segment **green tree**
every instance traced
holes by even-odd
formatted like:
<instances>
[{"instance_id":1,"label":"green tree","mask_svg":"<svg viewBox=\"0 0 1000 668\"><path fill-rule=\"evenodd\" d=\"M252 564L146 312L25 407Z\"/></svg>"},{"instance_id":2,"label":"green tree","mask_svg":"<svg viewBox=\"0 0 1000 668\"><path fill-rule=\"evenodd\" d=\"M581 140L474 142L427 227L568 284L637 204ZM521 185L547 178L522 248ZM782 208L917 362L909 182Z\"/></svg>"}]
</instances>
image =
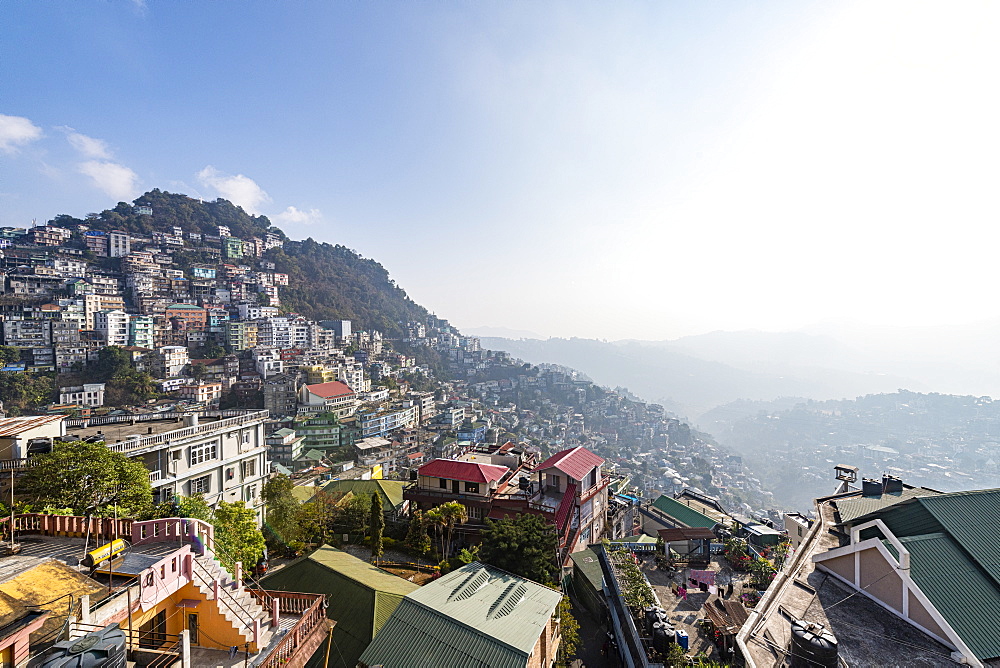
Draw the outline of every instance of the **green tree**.
<instances>
[{"instance_id":1,"label":"green tree","mask_svg":"<svg viewBox=\"0 0 1000 668\"><path fill-rule=\"evenodd\" d=\"M572 606L569 597L563 596L558 607L558 613L560 621L561 641L558 651L557 664L560 668L566 667L575 654L579 641L579 631L580 625L572 614Z\"/></svg>"},{"instance_id":2,"label":"green tree","mask_svg":"<svg viewBox=\"0 0 1000 668\"><path fill-rule=\"evenodd\" d=\"M289 477L283 474L278 474L269 480L263 487L262 496L265 506L264 532L268 547L276 551L285 547L296 540L300 540L302 532L299 523L300 505L294 497L292 493L294 486Z\"/></svg>"},{"instance_id":3,"label":"green tree","mask_svg":"<svg viewBox=\"0 0 1000 668\"><path fill-rule=\"evenodd\" d=\"M19 415L30 410L51 402L55 397L53 382L50 376L34 376L22 373L0 371L0 396L3 400L5 409L12 415Z\"/></svg>"},{"instance_id":4,"label":"green tree","mask_svg":"<svg viewBox=\"0 0 1000 668\"><path fill-rule=\"evenodd\" d=\"M404 545L410 550L419 555L425 555L430 551L431 545L431 540L427 533L427 527L424 520L423 514L418 508L412 511L407 533L404 539Z\"/></svg>"},{"instance_id":5,"label":"green tree","mask_svg":"<svg viewBox=\"0 0 1000 668\"><path fill-rule=\"evenodd\" d=\"M341 506L340 520L342 525L346 527L348 532L366 534L369 522L371 504L370 500L366 494L358 494L352 495L349 500Z\"/></svg>"},{"instance_id":6,"label":"green tree","mask_svg":"<svg viewBox=\"0 0 1000 668\"><path fill-rule=\"evenodd\" d=\"M52 451L32 457L35 465L30 467L16 490L39 506L69 507L79 514L91 512L108 516L116 511L121 517L136 516L150 510L152 503L152 494L148 471L141 462L130 459L123 454L110 450L101 443L77 442L55 443Z\"/></svg>"},{"instance_id":7,"label":"green tree","mask_svg":"<svg viewBox=\"0 0 1000 668\"><path fill-rule=\"evenodd\" d=\"M446 540L444 544L445 551L442 558L446 560L449 558L452 546L454 529L456 525L465 523L468 519L466 507L462 504L456 501L452 501L440 505L437 509L441 512L444 522L444 529L446 533Z\"/></svg>"},{"instance_id":8,"label":"green tree","mask_svg":"<svg viewBox=\"0 0 1000 668\"><path fill-rule=\"evenodd\" d=\"M10 364L18 362L20 359L20 350L15 347L3 345L4 346L0 346L0 366L4 366Z\"/></svg>"},{"instance_id":9,"label":"green tree","mask_svg":"<svg viewBox=\"0 0 1000 668\"><path fill-rule=\"evenodd\" d=\"M444 542L445 529L447 520L439 507L434 507L423 513L423 521L428 528L433 530L438 539L438 555L440 560L444 560L445 549Z\"/></svg>"},{"instance_id":10,"label":"green tree","mask_svg":"<svg viewBox=\"0 0 1000 668\"><path fill-rule=\"evenodd\" d=\"M486 526L482 533L482 543L480 553L482 561L521 576L543 584L550 584L554 582L558 569L556 562L556 553L558 546L558 540L554 530L540 515L525 513L517 516L516 519L504 518L498 521L486 520Z\"/></svg>"},{"instance_id":11,"label":"green tree","mask_svg":"<svg viewBox=\"0 0 1000 668\"><path fill-rule=\"evenodd\" d=\"M378 493L371 494L370 521L370 530L373 562L377 564L379 559L383 553L383 532L385 525L385 521L383 513L383 505L381 497Z\"/></svg>"},{"instance_id":12,"label":"green tree","mask_svg":"<svg viewBox=\"0 0 1000 668\"><path fill-rule=\"evenodd\" d=\"M265 542L263 535L256 523L256 514L241 501L229 503L222 501L215 510L213 520L216 555L221 563L233 573L236 562L241 562L246 570L254 568L264 552Z\"/></svg>"}]
</instances>

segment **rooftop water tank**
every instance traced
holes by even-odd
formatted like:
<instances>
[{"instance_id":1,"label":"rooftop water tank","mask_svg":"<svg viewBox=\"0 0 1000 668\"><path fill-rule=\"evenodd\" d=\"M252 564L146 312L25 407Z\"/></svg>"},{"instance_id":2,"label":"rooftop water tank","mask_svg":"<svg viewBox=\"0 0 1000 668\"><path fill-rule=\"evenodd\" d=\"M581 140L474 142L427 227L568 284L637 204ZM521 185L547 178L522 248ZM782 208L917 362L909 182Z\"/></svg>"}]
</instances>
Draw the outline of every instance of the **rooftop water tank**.
<instances>
[{"instance_id":1,"label":"rooftop water tank","mask_svg":"<svg viewBox=\"0 0 1000 668\"><path fill-rule=\"evenodd\" d=\"M77 639L56 643L43 660L40 668L126 668L125 634L117 624L112 624Z\"/></svg>"},{"instance_id":2,"label":"rooftop water tank","mask_svg":"<svg viewBox=\"0 0 1000 668\"><path fill-rule=\"evenodd\" d=\"M835 636L822 625L802 620L796 620L792 622L791 656L791 668L838 668L838 642Z\"/></svg>"}]
</instances>

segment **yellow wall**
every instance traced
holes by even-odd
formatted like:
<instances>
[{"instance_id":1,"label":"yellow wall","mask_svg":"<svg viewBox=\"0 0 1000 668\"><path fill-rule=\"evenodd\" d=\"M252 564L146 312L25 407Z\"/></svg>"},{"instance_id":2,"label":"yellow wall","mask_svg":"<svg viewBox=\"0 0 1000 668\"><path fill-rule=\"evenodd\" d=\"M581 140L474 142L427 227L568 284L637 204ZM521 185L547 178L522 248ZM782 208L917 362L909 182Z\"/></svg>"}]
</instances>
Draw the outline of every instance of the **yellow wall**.
<instances>
[{"instance_id":1,"label":"yellow wall","mask_svg":"<svg viewBox=\"0 0 1000 668\"><path fill-rule=\"evenodd\" d=\"M205 600L200 590L193 584L189 583L155 607L139 615L133 615L132 626L137 629L161 611L166 611L166 633L172 636L179 635L186 627L187 613L197 613L199 620L199 639L198 646L203 647L228 650L232 646L238 646L242 649L246 641L220 611L215 600ZM176 604L186 599L201 601L196 608L187 609L178 607ZM252 642L250 649L252 653L258 650ZM248 636L253 632L247 629Z\"/></svg>"}]
</instances>

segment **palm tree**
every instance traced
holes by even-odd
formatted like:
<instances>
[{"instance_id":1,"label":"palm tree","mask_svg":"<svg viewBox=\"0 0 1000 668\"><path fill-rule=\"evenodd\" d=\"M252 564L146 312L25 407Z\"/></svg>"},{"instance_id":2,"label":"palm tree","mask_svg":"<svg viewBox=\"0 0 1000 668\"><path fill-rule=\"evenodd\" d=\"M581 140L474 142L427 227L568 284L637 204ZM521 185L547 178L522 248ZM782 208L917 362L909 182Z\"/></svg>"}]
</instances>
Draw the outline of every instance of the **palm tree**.
<instances>
[{"instance_id":1,"label":"palm tree","mask_svg":"<svg viewBox=\"0 0 1000 668\"><path fill-rule=\"evenodd\" d=\"M438 509L443 517L447 533L446 551L444 558L448 558L452 544L453 533L455 525L465 523L468 519L466 507L462 504L456 501L452 501L441 505Z\"/></svg>"},{"instance_id":2,"label":"palm tree","mask_svg":"<svg viewBox=\"0 0 1000 668\"><path fill-rule=\"evenodd\" d=\"M440 541L440 557L444 560L444 528L447 522L439 506L428 510L423 515L423 520L426 526L433 529Z\"/></svg>"}]
</instances>

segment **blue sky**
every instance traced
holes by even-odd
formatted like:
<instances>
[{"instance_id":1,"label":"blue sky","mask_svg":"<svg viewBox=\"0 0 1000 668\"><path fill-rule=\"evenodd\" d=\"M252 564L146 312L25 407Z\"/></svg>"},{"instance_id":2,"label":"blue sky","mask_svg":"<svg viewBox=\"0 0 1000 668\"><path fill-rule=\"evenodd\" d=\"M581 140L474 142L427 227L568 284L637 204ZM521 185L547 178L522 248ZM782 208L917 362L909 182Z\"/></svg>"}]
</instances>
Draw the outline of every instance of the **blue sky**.
<instances>
[{"instance_id":1,"label":"blue sky","mask_svg":"<svg viewBox=\"0 0 1000 668\"><path fill-rule=\"evenodd\" d=\"M292 235L345 244L381 262L415 299L462 327L509 327L548 335L659 339L720 328L790 329L826 319L905 325L977 320L998 315L993 295L998 133L996 5L984 4L861 3L537 3L109 2L4 3L0 34L0 224L21 226L62 213L78 215L110 207L154 187L209 198L221 196L268 216Z\"/></svg>"}]
</instances>

